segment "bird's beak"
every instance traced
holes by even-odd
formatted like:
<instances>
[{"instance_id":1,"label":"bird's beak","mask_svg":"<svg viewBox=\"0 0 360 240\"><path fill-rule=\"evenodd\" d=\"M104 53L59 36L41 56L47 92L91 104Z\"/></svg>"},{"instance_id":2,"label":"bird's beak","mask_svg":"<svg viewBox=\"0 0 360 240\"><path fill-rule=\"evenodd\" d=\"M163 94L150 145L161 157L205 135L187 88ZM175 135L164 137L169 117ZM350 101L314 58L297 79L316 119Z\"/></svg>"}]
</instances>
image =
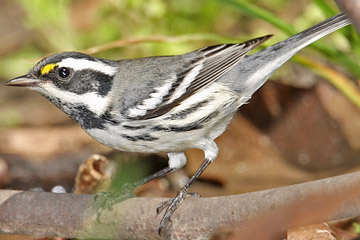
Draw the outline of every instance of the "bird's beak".
<instances>
[{"instance_id":1,"label":"bird's beak","mask_svg":"<svg viewBox=\"0 0 360 240\"><path fill-rule=\"evenodd\" d=\"M18 77L8 81L6 84L7 86L11 86L28 87L37 87L40 81L40 80L34 78L34 77L28 75L24 75L19 77Z\"/></svg>"}]
</instances>

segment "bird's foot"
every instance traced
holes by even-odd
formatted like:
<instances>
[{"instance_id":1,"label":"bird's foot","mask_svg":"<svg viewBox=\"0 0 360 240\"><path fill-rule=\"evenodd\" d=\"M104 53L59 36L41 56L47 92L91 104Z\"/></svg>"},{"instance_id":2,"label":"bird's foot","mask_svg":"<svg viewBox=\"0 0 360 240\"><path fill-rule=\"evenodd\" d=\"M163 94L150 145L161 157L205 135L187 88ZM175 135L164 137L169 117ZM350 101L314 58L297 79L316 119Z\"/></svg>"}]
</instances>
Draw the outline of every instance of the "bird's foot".
<instances>
[{"instance_id":1,"label":"bird's foot","mask_svg":"<svg viewBox=\"0 0 360 240\"><path fill-rule=\"evenodd\" d=\"M105 209L106 209L111 211L116 203L118 203L130 198L136 197L136 195L132 192L138 187L133 184L129 183L125 184L124 184L120 191L114 192L100 192L94 196L95 203L98 209L97 212L97 216L96 218L98 223L100 222L100 218L101 212Z\"/></svg>"},{"instance_id":2,"label":"bird's foot","mask_svg":"<svg viewBox=\"0 0 360 240\"><path fill-rule=\"evenodd\" d=\"M201 196L197 193L189 193L187 188L183 187L185 188L180 189L176 196L160 203L157 209L157 214L160 214L166 207L166 210L164 216L162 217L158 231L158 232L161 236L162 231L166 228L171 221L171 219L170 219L172 215L185 198L190 197L194 197L198 198Z\"/></svg>"}]
</instances>

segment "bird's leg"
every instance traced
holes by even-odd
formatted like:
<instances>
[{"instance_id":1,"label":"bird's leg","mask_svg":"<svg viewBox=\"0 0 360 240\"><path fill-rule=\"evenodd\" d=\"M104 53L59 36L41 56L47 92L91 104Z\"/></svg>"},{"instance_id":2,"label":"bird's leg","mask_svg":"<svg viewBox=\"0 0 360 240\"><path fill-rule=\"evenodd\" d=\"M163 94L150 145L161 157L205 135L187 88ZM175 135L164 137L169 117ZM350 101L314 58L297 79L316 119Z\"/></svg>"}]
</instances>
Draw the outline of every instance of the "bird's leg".
<instances>
[{"instance_id":1,"label":"bird's leg","mask_svg":"<svg viewBox=\"0 0 360 240\"><path fill-rule=\"evenodd\" d=\"M173 171L177 170L182 167L186 164L186 157L184 153L180 152L174 153L168 153L169 159L169 166L139 181L131 183L125 183L119 191L115 192L102 192L98 193L95 197L96 205L99 207L97 213L97 220L99 221L100 214L103 209L107 209L112 210L112 206L115 204L123 201L130 198L135 197L134 190L144 184L150 181L164 176Z\"/></svg>"},{"instance_id":2,"label":"bird's leg","mask_svg":"<svg viewBox=\"0 0 360 240\"><path fill-rule=\"evenodd\" d=\"M199 195L195 193L187 193L191 185L211 163L217 157L218 151L217 145L213 141L209 140L203 140L203 147L205 155L205 159L199 168L195 173L185 185L184 187L180 189L175 197L170 199L167 201L163 202L158 206L157 211L158 215L162 210L166 208L165 213L161 220L159 228L159 234L161 235L162 230L164 229L171 220L170 219L172 215L178 207L183 201L186 196L194 196L199 197Z\"/></svg>"},{"instance_id":3,"label":"bird's leg","mask_svg":"<svg viewBox=\"0 0 360 240\"><path fill-rule=\"evenodd\" d=\"M123 201L130 198L135 197L134 190L144 184L152 180L162 177L171 172L175 169L173 169L168 166L168 167L165 168L139 181L131 183L126 183L122 186L120 190L116 192L100 192L96 194L94 199L99 207L98 214L98 218L102 209L107 209L112 210L112 206L115 204Z\"/></svg>"},{"instance_id":4,"label":"bird's leg","mask_svg":"<svg viewBox=\"0 0 360 240\"><path fill-rule=\"evenodd\" d=\"M114 204L135 196L133 193L133 191L142 185L152 180L162 177L175 170L169 167L167 167L139 181L131 183L126 183L121 187L120 191L112 193L110 192L102 192L98 193L95 197L95 199L97 202L99 197L100 198L104 196L107 197L115 198L113 204L110 204L112 205ZM111 209L111 207L110 206L107 208Z\"/></svg>"},{"instance_id":5,"label":"bird's leg","mask_svg":"<svg viewBox=\"0 0 360 240\"><path fill-rule=\"evenodd\" d=\"M168 200L161 203L160 204L157 209L157 211L158 215L161 211L167 207L166 211L161 221L159 231L160 231L162 227L164 227L166 221L169 221L171 216L178 206L184 199L187 195L198 197L199 195L196 193L189 193L188 191L190 187L191 184L195 181L211 162L211 161L207 159L206 158L200 167L187 183L180 189L175 197L171 198Z\"/></svg>"}]
</instances>

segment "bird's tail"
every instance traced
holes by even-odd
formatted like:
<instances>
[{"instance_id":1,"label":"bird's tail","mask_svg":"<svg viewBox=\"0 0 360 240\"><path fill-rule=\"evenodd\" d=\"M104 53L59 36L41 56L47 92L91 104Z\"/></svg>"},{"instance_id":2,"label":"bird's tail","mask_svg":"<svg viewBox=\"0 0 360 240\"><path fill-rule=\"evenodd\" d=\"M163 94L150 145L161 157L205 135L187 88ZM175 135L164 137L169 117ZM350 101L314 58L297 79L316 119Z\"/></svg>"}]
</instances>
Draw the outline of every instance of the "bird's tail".
<instances>
[{"instance_id":1,"label":"bird's tail","mask_svg":"<svg viewBox=\"0 0 360 240\"><path fill-rule=\"evenodd\" d=\"M220 82L234 90L245 97L249 97L269 79L274 72L300 50L315 41L347 25L351 24L351 22L344 13L340 13L293 36L287 39L258 52L246 57L222 78L219 82Z\"/></svg>"}]
</instances>

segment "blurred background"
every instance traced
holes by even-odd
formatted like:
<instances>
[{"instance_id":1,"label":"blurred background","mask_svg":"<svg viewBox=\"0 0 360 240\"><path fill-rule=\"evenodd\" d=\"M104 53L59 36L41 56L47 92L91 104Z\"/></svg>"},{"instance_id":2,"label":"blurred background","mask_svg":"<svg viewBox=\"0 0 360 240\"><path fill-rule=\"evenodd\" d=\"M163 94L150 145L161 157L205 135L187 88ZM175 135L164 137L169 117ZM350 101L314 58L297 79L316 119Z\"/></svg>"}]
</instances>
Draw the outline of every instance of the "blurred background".
<instances>
[{"instance_id":1,"label":"blurred background","mask_svg":"<svg viewBox=\"0 0 360 240\"><path fill-rule=\"evenodd\" d=\"M148 175L167 165L166 154L131 154L114 151L94 141L67 116L38 94L25 89L5 87L4 83L11 78L24 74L41 58L53 53L72 50L79 51L105 58L116 59L180 54L214 44L246 41L251 38L269 34L276 35L259 49L274 44L339 12L333 0L274 0L270 1L250 0L184 0L180 1L170 0L61 0L57 1L39 0L0 0L0 188L76 192L94 192L108 187L113 172L118 172L116 186ZM346 27L309 46L280 69L253 97L250 102L241 108L225 133L217 139L221 154L193 186L192 190L206 197L235 194L293 184L359 170L360 142L360 101L359 86L360 72L359 63L360 49L359 38L352 27ZM186 168L163 178L149 183L136 191L139 196L172 196L196 170L203 160L203 152L196 150L187 150L188 162ZM99 156L89 157L93 154L101 154L109 160ZM84 178L81 174L89 175L91 180ZM78 184L74 190L75 178Z\"/></svg>"}]
</instances>

